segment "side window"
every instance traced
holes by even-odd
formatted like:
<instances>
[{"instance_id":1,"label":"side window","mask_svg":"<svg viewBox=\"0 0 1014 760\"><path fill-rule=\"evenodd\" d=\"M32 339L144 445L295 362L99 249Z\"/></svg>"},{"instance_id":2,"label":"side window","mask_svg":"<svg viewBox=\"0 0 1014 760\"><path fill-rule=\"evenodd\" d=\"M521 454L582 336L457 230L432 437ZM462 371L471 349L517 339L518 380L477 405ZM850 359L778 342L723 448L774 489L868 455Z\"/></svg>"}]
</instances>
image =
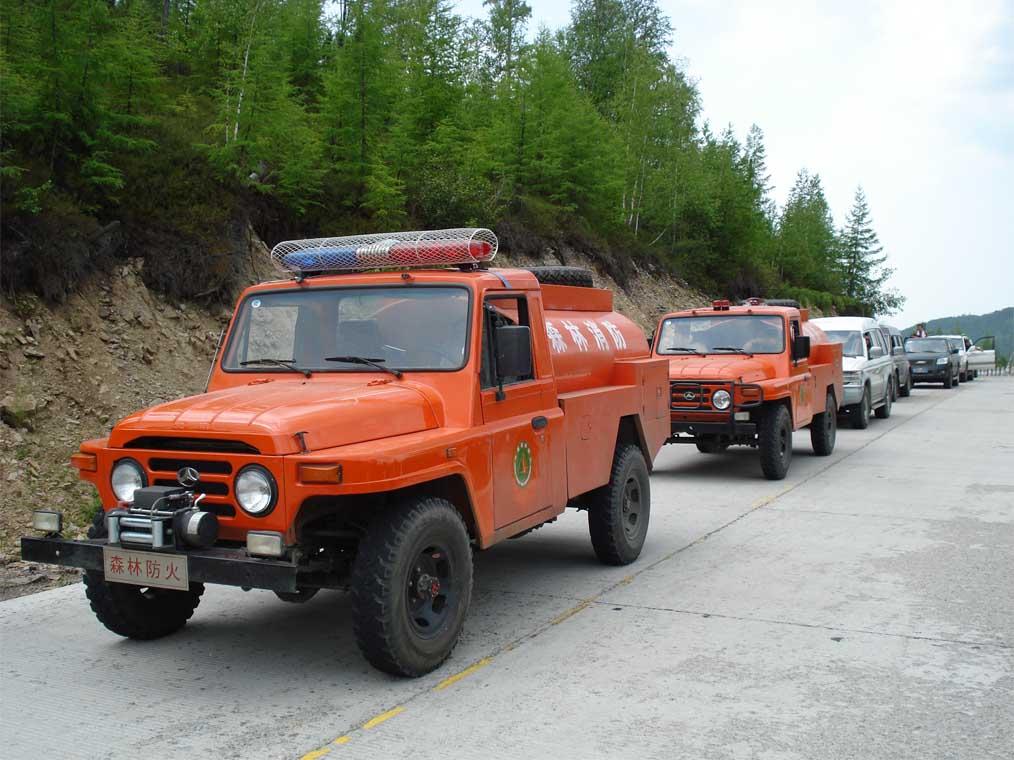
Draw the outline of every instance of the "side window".
<instances>
[{"instance_id":1,"label":"side window","mask_svg":"<svg viewBox=\"0 0 1014 760\"><path fill-rule=\"evenodd\" d=\"M791 336L793 340L800 335L800 323L796 320L792 320L790 328L791 332Z\"/></svg>"},{"instance_id":2,"label":"side window","mask_svg":"<svg viewBox=\"0 0 1014 760\"><path fill-rule=\"evenodd\" d=\"M875 344L874 338L872 333L868 331L863 333L863 337L865 345L867 358L870 354L870 351Z\"/></svg>"},{"instance_id":3,"label":"side window","mask_svg":"<svg viewBox=\"0 0 1014 760\"><path fill-rule=\"evenodd\" d=\"M507 325L531 326L526 298L522 296L495 296L486 298L483 309L482 344L482 358L480 370L481 389L493 388L497 386L495 367L495 331L497 327ZM504 387L534 379L533 373L524 376L508 377L503 378Z\"/></svg>"}]
</instances>

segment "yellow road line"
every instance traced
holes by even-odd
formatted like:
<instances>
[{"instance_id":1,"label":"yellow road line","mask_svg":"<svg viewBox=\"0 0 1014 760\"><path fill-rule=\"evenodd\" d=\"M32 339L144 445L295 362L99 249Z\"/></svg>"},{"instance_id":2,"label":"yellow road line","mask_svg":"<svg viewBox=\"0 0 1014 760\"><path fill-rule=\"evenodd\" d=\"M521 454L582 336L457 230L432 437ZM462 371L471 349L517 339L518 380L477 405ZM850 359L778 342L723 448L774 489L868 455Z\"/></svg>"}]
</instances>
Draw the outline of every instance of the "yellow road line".
<instances>
[{"instance_id":1,"label":"yellow road line","mask_svg":"<svg viewBox=\"0 0 1014 760\"><path fill-rule=\"evenodd\" d=\"M351 739L351 736L345 735L335 739L331 744L338 745L343 745L348 743Z\"/></svg>"},{"instance_id":2,"label":"yellow road line","mask_svg":"<svg viewBox=\"0 0 1014 760\"><path fill-rule=\"evenodd\" d=\"M492 662L492 658L488 657L482 659L458 673L447 678L436 685L433 690L436 691L445 689L465 678L471 675Z\"/></svg>"},{"instance_id":3,"label":"yellow road line","mask_svg":"<svg viewBox=\"0 0 1014 760\"><path fill-rule=\"evenodd\" d=\"M325 747L308 752L301 757L300 760L317 760L325 756L330 752L330 748Z\"/></svg>"},{"instance_id":4,"label":"yellow road line","mask_svg":"<svg viewBox=\"0 0 1014 760\"><path fill-rule=\"evenodd\" d=\"M375 717L363 724L362 728L365 730L370 730L405 711L405 706L398 706Z\"/></svg>"},{"instance_id":5,"label":"yellow road line","mask_svg":"<svg viewBox=\"0 0 1014 760\"><path fill-rule=\"evenodd\" d=\"M577 605L562 613L551 620L550 625L555 626L565 621L571 617L577 614L586 608L592 603L593 599L589 599L583 601Z\"/></svg>"}]
</instances>

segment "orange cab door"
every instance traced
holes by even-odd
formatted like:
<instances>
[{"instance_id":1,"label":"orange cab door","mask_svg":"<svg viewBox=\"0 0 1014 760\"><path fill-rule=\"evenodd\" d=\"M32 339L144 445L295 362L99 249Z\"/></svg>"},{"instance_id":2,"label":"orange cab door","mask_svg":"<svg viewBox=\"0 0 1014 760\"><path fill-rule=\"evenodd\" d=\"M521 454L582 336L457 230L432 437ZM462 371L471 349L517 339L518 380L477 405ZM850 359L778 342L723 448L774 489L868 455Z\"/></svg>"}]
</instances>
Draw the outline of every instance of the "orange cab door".
<instances>
[{"instance_id":1,"label":"orange cab door","mask_svg":"<svg viewBox=\"0 0 1014 760\"><path fill-rule=\"evenodd\" d=\"M793 417L794 428L798 428L810 423L813 414L823 411L825 400L822 394L817 400L816 385L816 378L810 370L808 358L802 358L797 361L791 360L791 343L790 345L790 372L794 380L792 402L794 410ZM797 319L791 319L790 324L790 335L792 339L802 334L800 323Z\"/></svg>"},{"instance_id":2,"label":"orange cab door","mask_svg":"<svg viewBox=\"0 0 1014 760\"><path fill-rule=\"evenodd\" d=\"M482 370L480 374L483 421L491 442L495 529L501 529L551 505L551 467L548 420L543 407L543 395L553 378L539 379L535 371L529 376L504 378L501 391L494 370L492 333L499 324L516 324L529 326L527 301L523 295L498 294L487 298L483 311Z\"/></svg>"}]
</instances>

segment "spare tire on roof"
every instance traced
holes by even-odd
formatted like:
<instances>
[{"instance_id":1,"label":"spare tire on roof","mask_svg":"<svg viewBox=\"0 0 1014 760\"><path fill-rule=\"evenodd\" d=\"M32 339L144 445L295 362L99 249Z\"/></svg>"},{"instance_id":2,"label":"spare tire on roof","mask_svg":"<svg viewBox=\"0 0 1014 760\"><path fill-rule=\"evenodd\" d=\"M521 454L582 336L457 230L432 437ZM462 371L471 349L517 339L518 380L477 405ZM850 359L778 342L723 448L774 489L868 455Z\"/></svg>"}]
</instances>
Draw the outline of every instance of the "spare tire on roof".
<instances>
[{"instance_id":1,"label":"spare tire on roof","mask_svg":"<svg viewBox=\"0 0 1014 760\"><path fill-rule=\"evenodd\" d=\"M541 266L527 268L533 273L538 281L543 284L560 285L579 287L594 287L592 272L586 268L566 266Z\"/></svg>"}]
</instances>

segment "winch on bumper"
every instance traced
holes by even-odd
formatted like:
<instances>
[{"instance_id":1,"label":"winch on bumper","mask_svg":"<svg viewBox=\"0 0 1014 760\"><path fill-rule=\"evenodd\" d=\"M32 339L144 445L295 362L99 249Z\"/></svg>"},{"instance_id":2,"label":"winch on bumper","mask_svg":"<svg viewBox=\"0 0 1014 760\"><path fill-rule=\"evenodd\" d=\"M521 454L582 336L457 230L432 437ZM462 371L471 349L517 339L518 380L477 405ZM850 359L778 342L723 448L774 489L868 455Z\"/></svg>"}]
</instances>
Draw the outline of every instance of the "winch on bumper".
<instances>
[{"instance_id":1,"label":"winch on bumper","mask_svg":"<svg viewBox=\"0 0 1014 760\"><path fill-rule=\"evenodd\" d=\"M750 410L760 406L764 399L763 388L757 384L715 380L671 380L670 385L670 401L671 435L667 443L694 443L697 436L718 435L734 438L751 437L756 435L756 424L751 419Z\"/></svg>"},{"instance_id":2,"label":"winch on bumper","mask_svg":"<svg viewBox=\"0 0 1014 760\"><path fill-rule=\"evenodd\" d=\"M189 583L213 583L294 593L297 589L297 562L285 558L287 554L281 533L266 531L249 531L246 548L214 547L218 537L217 515L200 509L201 496L186 488L157 486L136 489L131 505L110 510L103 515L106 537L79 541L66 540L59 535L62 525L60 513L42 510L33 515L33 526L49 535L44 538L24 537L21 543L23 560L75 567L103 573L108 581L157 587L186 589Z\"/></svg>"}]
</instances>

